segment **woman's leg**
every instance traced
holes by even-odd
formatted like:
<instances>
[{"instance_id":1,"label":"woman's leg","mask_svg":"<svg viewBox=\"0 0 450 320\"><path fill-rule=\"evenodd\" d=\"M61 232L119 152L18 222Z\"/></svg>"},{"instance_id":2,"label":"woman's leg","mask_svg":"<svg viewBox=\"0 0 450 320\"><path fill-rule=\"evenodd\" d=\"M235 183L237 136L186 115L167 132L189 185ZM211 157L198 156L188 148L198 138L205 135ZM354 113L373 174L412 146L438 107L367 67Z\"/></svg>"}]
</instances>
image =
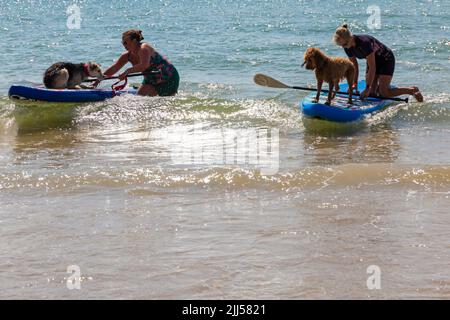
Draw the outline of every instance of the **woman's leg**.
<instances>
[{"instance_id":1,"label":"woman's leg","mask_svg":"<svg viewBox=\"0 0 450 320\"><path fill-rule=\"evenodd\" d=\"M412 87L403 87L391 88L390 85L392 78L392 76L386 75L380 75L379 78L379 92L381 96L388 97L395 97L400 95L407 94L414 95L417 101L421 102L423 101L423 97L419 90L419 88L414 86Z\"/></svg>"},{"instance_id":2,"label":"woman's leg","mask_svg":"<svg viewBox=\"0 0 450 320\"><path fill-rule=\"evenodd\" d=\"M158 94L156 90L153 85L147 84L142 84L139 88L137 92L138 95L145 96L157 96Z\"/></svg>"}]
</instances>

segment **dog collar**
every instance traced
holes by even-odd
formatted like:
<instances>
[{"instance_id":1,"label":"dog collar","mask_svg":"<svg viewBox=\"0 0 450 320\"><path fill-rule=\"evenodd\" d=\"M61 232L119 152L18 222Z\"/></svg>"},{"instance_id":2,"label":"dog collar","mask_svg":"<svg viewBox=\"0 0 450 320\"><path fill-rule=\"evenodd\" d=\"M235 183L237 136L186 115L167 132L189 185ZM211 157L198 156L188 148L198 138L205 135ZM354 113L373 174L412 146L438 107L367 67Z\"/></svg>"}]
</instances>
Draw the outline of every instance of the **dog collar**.
<instances>
[{"instance_id":1,"label":"dog collar","mask_svg":"<svg viewBox=\"0 0 450 320\"><path fill-rule=\"evenodd\" d=\"M83 66L84 72L87 76L90 76L89 71L88 64L84 64Z\"/></svg>"}]
</instances>

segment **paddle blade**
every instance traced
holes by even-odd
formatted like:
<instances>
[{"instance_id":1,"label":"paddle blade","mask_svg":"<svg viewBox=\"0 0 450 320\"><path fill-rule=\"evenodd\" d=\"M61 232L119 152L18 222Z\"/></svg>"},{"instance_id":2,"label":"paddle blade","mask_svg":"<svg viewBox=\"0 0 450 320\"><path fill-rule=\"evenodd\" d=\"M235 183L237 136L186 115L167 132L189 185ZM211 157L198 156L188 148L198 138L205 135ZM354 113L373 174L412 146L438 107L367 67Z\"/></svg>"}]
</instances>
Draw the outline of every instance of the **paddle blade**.
<instances>
[{"instance_id":1,"label":"paddle blade","mask_svg":"<svg viewBox=\"0 0 450 320\"><path fill-rule=\"evenodd\" d=\"M275 79L263 74L256 74L254 77L254 82L259 85L262 86L274 88L290 88L289 86Z\"/></svg>"}]
</instances>

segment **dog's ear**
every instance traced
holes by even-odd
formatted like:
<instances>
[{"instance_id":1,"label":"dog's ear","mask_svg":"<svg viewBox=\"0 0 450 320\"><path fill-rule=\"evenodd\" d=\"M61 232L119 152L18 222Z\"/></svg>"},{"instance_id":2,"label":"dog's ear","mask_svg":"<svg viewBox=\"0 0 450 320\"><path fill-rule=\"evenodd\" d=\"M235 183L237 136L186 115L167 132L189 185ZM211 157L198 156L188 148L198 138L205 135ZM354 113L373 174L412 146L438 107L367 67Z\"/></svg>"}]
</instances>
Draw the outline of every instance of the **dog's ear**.
<instances>
[{"instance_id":1,"label":"dog's ear","mask_svg":"<svg viewBox=\"0 0 450 320\"><path fill-rule=\"evenodd\" d=\"M90 68L93 70L98 70L96 69L100 70L101 69L101 65L93 61L91 61L88 63Z\"/></svg>"},{"instance_id":2,"label":"dog's ear","mask_svg":"<svg viewBox=\"0 0 450 320\"><path fill-rule=\"evenodd\" d=\"M316 65L316 67L321 68L323 68L325 63L325 58L321 52L319 51L315 51L314 56L315 61Z\"/></svg>"},{"instance_id":3,"label":"dog's ear","mask_svg":"<svg viewBox=\"0 0 450 320\"><path fill-rule=\"evenodd\" d=\"M304 62L301 65L301 67L305 67L303 66L311 59L313 52L314 48L308 48L305 52L303 58Z\"/></svg>"}]
</instances>

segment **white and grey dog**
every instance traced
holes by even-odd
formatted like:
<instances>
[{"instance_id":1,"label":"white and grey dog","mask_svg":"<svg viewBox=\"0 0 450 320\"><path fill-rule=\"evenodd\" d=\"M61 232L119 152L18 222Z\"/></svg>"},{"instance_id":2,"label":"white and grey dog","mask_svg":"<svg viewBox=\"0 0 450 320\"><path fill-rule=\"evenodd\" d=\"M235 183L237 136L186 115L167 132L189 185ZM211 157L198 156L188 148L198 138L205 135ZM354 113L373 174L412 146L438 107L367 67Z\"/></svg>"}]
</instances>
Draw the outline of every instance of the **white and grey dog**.
<instances>
[{"instance_id":1,"label":"white and grey dog","mask_svg":"<svg viewBox=\"0 0 450 320\"><path fill-rule=\"evenodd\" d=\"M94 62L82 63L77 64L66 62L57 62L51 66L45 71L43 79L46 88L53 89L63 89L67 88L72 89L80 89L83 81L90 77L93 77L102 80L104 77L101 70L100 65Z\"/></svg>"}]
</instances>

